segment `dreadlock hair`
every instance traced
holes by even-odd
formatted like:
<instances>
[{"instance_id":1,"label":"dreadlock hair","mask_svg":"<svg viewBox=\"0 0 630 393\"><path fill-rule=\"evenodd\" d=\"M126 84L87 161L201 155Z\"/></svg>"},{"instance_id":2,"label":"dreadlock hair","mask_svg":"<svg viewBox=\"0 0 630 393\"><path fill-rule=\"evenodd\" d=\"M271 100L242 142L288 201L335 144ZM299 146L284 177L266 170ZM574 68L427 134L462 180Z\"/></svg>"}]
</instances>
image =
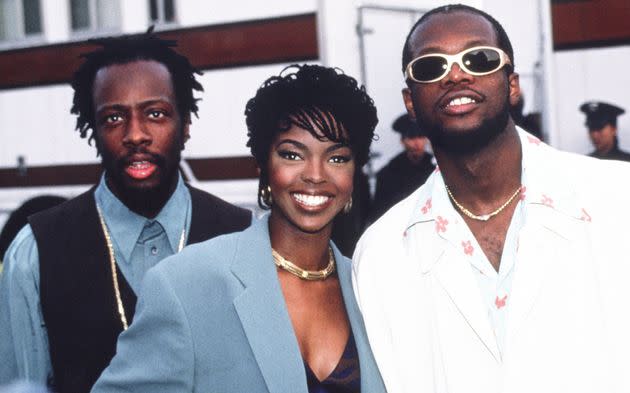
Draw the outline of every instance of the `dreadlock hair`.
<instances>
[{"instance_id":1,"label":"dreadlock hair","mask_svg":"<svg viewBox=\"0 0 630 393\"><path fill-rule=\"evenodd\" d=\"M490 22L496 33L498 41L498 47L506 53L511 61L511 65L504 67L507 71L508 75L512 73L515 65L513 48L509 38L506 32L502 26L497 20L487 13L471 6L460 4L451 4L435 8L422 15L422 16L413 26L408 34L403 48L402 59L402 70L404 72L409 62L413 59L410 46L410 40L412 35L418 27L434 14L445 14L455 12L467 12L478 15Z\"/></svg>"},{"instance_id":2,"label":"dreadlock hair","mask_svg":"<svg viewBox=\"0 0 630 393\"><path fill-rule=\"evenodd\" d=\"M273 76L266 80L246 105L245 113L248 132L248 145L260 169L258 204L263 209L269 208L260 191L266 189L268 182L268 166L270 146L277 134L288 131L293 125L305 130L319 140L327 140L347 144L353 153L357 171L367 162L370 145L374 137L374 130L378 122L376 107L363 86L359 86L358 82L338 68L330 68L317 65L301 65L293 64L282 70L278 76Z\"/></svg>"},{"instance_id":3,"label":"dreadlock hair","mask_svg":"<svg viewBox=\"0 0 630 393\"><path fill-rule=\"evenodd\" d=\"M88 139L89 145L95 136L95 122L93 96L93 85L96 74L100 69L115 64L124 64L141 60L153 60L166 66L171 76L176 100L177 109L183 122L190 122L192 112L197 116L198 108L197 103L198 99L193 96L193 90L203 91L203 87L196 79L195 74L202 75L200 71L194 68L186 57L175 52L172 48L177 46L176 41L172 40L163 40L154 34L151 26L146 33L139 35L131 35L88 40L89 43L102 46L101 48L81 55L85 60L81 66L74 73L71 85L74 90L73 103L70 113L78 115L75 129L79 131L82 139L88 136L88 130L92 130Z\"/></svg>"}]
</instances>

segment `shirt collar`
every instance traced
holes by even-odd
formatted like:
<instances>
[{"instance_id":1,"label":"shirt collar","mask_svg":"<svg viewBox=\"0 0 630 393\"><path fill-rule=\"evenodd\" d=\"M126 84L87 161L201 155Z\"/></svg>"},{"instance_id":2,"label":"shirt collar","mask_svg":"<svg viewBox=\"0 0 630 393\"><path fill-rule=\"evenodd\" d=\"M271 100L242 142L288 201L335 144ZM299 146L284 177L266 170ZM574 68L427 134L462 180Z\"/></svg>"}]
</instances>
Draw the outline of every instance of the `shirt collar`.
<instances>
[{"instance_id":1,"label":"shirt collar","mask_svg":"<svg viewBox=\"0 0 630 393\"><path fill-rule=\"evenodd\" d=\"M116 249L125 261L129 261L134 248L145 226L152 222L156 221L165 229L172 251L177 253L183 229L190 227L190 207L191 201L190 194L180 175L178 175L178 182L175 190L162 209L155 218L149 219L132 211L113 194L107 185L104 173L95 191L95 199L103 214L109 232Z\"/></svg>"},{"instance_id":2,"label":"shirt collar","mask_svg":"<svg viewBox=\"0 0 630 393\"><path fill-rule=\"evenodd\" d=\"M549 154L551 152L558 154L564 154L554 150L534 136L517 127L522 149L522 182L523 188L520 196L521 200L526 206L535 205L555 210L569 216L586 221L590 220L587 209L576 205L574 190L567 188L565 183L559 184L556 179L562 178L562 170ZM438 165L435 171L417 193L416 203L407 225L407 229L418 223L430 221L436 221L436 228L454 212L445 189L444 181Z\"/></svg>"}]
</instances>

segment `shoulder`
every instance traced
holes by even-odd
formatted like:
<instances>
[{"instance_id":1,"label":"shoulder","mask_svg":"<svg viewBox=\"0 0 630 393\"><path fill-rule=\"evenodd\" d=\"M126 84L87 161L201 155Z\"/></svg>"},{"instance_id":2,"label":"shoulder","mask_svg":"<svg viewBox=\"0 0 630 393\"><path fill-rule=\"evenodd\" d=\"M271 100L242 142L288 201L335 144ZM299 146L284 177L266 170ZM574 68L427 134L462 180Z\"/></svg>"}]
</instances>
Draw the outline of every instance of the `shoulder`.
<instances>
[{"instance_id":1,"label":"shoulder","mask_svg":"<svg viewBox=\"0 0 630 393\"><path fill-rule=\"evenodd\" d=\"M180 252L165 259L152 269L160 273L169 277L169 280L176 281L180 281L184 283L189 280L197 281L197 278L201 275L207 275L226 274L233 259L242 235L241 231L228 234L221 235L199 243L188 245Z\"/></svg>"},{"instance_id":2,"label":"shoulder","mask_svg":"<svg viewBox=\"0 0 630 393\"><path fill-rule=\"evenodd\" d=\"M199 189L189 186L188 186L191 196L193 208L198 207L204 209L211 209L218 217L227 218L231 218L242 221L251 221L251 211L232 204L214 195Z\"/></svg>"},{"instance_id":3,"label":"shoulder","mask_svg":"<svg viewBox=\"0 0 630 393\"><path fill-rule=\"evenodd\" d=\"M6 252L3 261L3 266L2 275L12 282L18 281L23 283L31 281L39 285L39 259L37 245L30 225L26 225L18 234L12 242Z\"/></svg>"},{"instance_id":4,"label":"shoulder","mask_svg":"<svg viewBox=\"0 0 630 393\"><path fill-rule=\"evenodd\" d=\"M250 211L232 204L214 195L202 190L195 188L189 185L188 187L194 204L196 202L204 206L210 206L222 208L227 210L227 212L232 213L247 215L251 215Z\"/></svg>"},{"instance_id":5,"label":"shoulder","mask_svg":"<svg viewBox=\"0 0 630 393\"><path fill-rule=\"evenodd\" d=\"M430 194L432 182L430 178L425 184L420 187L410 195L396 204L371 225L366 230L359 240L352 259L354 263L362 259L365 255L374 252L378 254L393 251L392 248L402 241L403 235L415 209L419 200L423 195Z\"/></svg>"},{"instance_id":6,"label":"shoulder","mask_svg":"<svg viewBox=\"0 0 630 393\"><path fill-rule=\"evenodd\" d=\"M96 212L94 196L94 186L93 188L59 205L34 214L27 219L36 233L41 229L47 229L54 228L54 230L61 228L73 228L77 221L83 221L89 211L96 217Z\"/></svg>"}]
</instances>

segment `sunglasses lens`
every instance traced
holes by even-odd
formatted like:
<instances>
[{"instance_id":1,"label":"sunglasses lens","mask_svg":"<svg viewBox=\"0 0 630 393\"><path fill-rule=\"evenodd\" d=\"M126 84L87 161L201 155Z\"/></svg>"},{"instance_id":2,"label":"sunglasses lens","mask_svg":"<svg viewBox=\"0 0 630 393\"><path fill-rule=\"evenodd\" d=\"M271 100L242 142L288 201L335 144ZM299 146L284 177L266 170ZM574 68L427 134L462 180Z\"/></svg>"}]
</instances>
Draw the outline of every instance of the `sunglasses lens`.
<instances>
[{"instance_id":1,"label":"sunglasses lens","mask_svg":"<svg viewBox=\"0 0 630 393\"><path fill-rule=\"evenodd\" d=\"M429 56L419 59L412 65L411 69L413 77L417 80L424 82L433 80L440 77L445 71L447 67L447 61L443 57L437 56Z\"/></svg>"},{"instance_id":2,"label":"sunglasses lens","mask_svg":"<svg viewBox=\"0 0 630 393\"><path fill-rule=\"evenodd\" d=\"M501 64L501 56L498 51L491 49L479 49L466 53L463 57L463 61L466 68L475 73L489 73L497 70Z\"/></svg>"}]
</instances>

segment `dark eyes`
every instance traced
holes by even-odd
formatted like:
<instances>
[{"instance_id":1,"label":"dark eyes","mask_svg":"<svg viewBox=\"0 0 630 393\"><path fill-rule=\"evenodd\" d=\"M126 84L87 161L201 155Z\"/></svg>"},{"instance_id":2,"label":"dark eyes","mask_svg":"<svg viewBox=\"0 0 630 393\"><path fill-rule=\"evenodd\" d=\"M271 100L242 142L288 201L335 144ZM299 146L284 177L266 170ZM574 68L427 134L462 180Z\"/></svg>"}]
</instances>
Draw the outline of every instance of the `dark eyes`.
<instances>
[{"instance_id":1,"label":"dark eyes","mask_svg":"<svg viewBox=\"0 0 630 393\"><path fill-rule=\"evenodd\" d=\"M332 156L329 160L330 162L339 164L348 162L351 160L351 156L341 155L334 155L336 156Z\"/></svg>"},{"instance_id":2,"label":"dark eyes","mask_svg":"<svg viewBox=\"0 0 630 393\"><path fill-rule=\"evenodd\" d=\"M118 122L122 120L122 116L120 114L116 113L108 115L107 115L102 118L102 123L109 124L117 123Z\"/></svg>"},{"instance_id":3,"label":"dark eyes","mask_svg":"<svg viewBox=\"0 0 630 393\"><path fill-rule=\"evenodd\" d=\"M278 151L278 155L284 159L292 161L296 161L303 160L303 157L298 153L294 151L286 150ZM352 157L349 155L332 155L328 160L328 162L336 164L342 164L351 161Z\"/></svg>"},{"instance_id":4,"label":"dark eyes","mask_svg":"<svg viewBox=\"0 0 630 393\"><path fill-rule=\"evenodd\" d=\"M166 116L166 113L164 111L160 110L152 110L148 112L148 115L150 118L157 119L161 118Z\"/></svg>"},{"instance_id":5,"label":"dark eyes","mask_svg":"<svg viewBox=\"0 0 630 393\"><path fill-rule=\"evenodd\" d=\"M110 114L104 115L101 119L101 123L108 125L113 125L118 123L124 121L125 117L125 114L118 112ZM165 111L160 109L152 109L145 112L146 117L152 120L159 120L165 118L169 114Z\"/></svg>"},{"instance_id":6,"label":"dark eyes","mask_svg":"<svg viewBox=\"0 0 630 393\"><path fill-rule=\"evenodd\" d=\"M282 151L278 151L278 155L283 158L289 160L296 161L301 159L300 155L297 153L292 151L280 150Z\"/></svg>"}]
</instances>

